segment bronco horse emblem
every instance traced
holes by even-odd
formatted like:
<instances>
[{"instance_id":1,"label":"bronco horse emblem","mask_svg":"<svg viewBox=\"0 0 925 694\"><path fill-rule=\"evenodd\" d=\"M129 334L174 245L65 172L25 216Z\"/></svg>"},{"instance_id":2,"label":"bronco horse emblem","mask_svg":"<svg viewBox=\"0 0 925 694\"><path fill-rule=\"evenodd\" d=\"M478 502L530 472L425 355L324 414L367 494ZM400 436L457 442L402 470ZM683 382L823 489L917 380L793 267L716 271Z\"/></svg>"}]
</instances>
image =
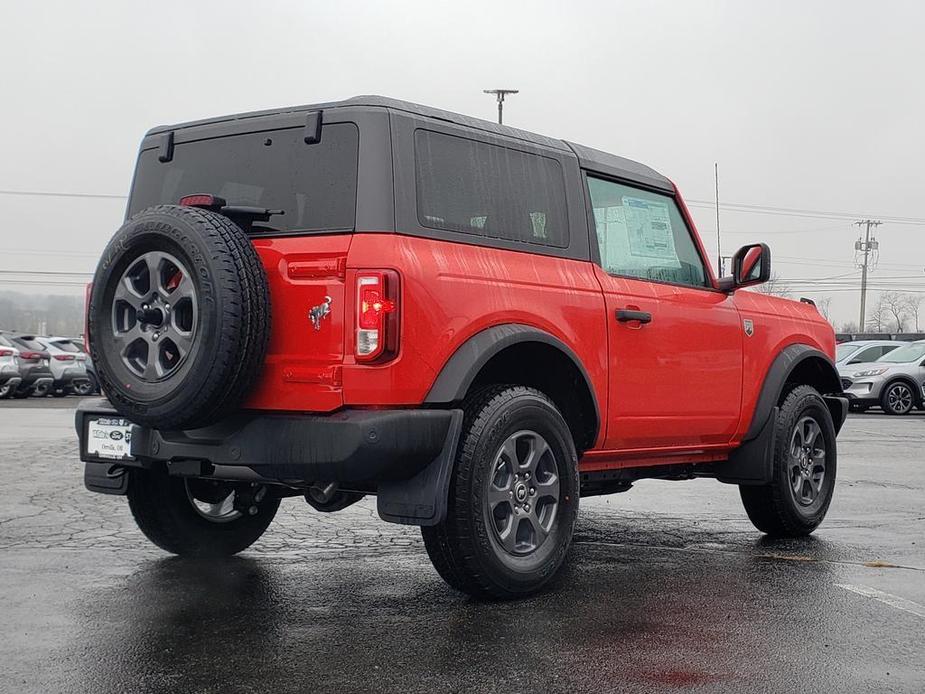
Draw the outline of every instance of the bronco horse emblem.
<instances>
[{"instance_id":1,"label":"bronco horse emblem","mask_svg":"<svg viewBox=\"0 0 925 694\"><path fill-rule=\"evenodd\" d=\"M309 310L308 315L312 322L313 326L316 331L320 331L321 327L321 321L330 314L330 308L332 300L330 296L325 296L324 301L320 304L313 307Z\"/></svg>"}]
</instances>

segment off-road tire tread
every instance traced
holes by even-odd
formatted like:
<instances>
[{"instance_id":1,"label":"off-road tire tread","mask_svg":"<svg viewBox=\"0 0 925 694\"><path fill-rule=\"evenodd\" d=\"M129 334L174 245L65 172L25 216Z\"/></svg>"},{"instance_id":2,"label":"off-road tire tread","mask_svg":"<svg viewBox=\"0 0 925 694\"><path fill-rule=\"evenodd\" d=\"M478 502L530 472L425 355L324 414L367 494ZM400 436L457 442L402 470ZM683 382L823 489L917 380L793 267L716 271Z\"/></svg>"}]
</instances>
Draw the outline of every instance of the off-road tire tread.
<instances>
[{"instance_id":1,"label":"off-road tire tread","mask_svg":"<svg viewBox=\"0 0 925 694\"><path fill-rule=\"evenodd\" d=\"M183 489L183 478L170 477L165 471L143 470L132 470L127 494L130 510L140 530L155 545L168 552L187 557L210 558L233 555L247 548L262 536L274 518L280 502L278 498L269 497L260 502L258 512L255 516L246 515L227 523L215 523L196 517Z\"/></svg>"},{"instance_id":2,"label":"off-road tire tread","mask_svg":"<svg viewBox=\"0 0 925 694\"><path fill-rule=\"evenodd\" d=\"M492 599L510 599L524 596L521 591L514 591L491 580L483 571L473 552L468 548L475 533L466 510L470 502L467 492L476 467L475 453L480 437L497 409L523 395L530 395L546 402L553 410L558 411L553 403L544 393L532 388L516 385L489 385L469 395L463 405L464 414L461 438L451 479L446 521L438 525L421 527L426 549L434 567L446 583L455 589L476 597ZM560 549L561 559L567 553L570 542L566 542ZM574 471L577 492L577 465Z\"/></svg>"},{"instance_id":3,"label":"off-road tire tread","mask_svg":"<svg viewBox=\"0 0 925 694\"><path fill-rule=\"evenodd\" d=\"M778 459L788 449L793 421L804 409L804 400L815 399L824 416L828 418L828 427L834 443L834 429L828 409L817 390L807 385L796 385L781 402L774 450L773 475L771 484L758 486L740 485L740 493L747 515L756 528L772 537L802 537L812 533L824 517L832 498L831 492L817 514L818 520L810 523L798 517L792 510L793 501L788 495L789 491L781 481L781 475L785 473ZM833 461L832 465L826 464L826 474L835 476L836 468Z\"/></svg>"},{"instance_id":4,"label":"off-road tire tread","mask_svg":"<svg viewBox=\"0 0 925 694\"><path fill-rule=\"evenodd\" d=\"M244 398L256 381L264 360L269 339L271 318L269 290L265 272L255 249L242 229L228 218L213 212L189 207L161 205L146 209L134 217L129 223L144 215L161 215L191 222L210 250L215 292L222 292L223 313L215 322L221 333L210 366L211 377L204 379L203 385L192 399L184 401L184 406L171 413L158 415L155 422L150 421L147 404L134 401L114 387L104 362L92 354L97 367L99 385L119 412L130 419L168 429L194 428L215 422L239 407ZM91 328L94 312L91 308Z\"/></svg>"}]
</instances>

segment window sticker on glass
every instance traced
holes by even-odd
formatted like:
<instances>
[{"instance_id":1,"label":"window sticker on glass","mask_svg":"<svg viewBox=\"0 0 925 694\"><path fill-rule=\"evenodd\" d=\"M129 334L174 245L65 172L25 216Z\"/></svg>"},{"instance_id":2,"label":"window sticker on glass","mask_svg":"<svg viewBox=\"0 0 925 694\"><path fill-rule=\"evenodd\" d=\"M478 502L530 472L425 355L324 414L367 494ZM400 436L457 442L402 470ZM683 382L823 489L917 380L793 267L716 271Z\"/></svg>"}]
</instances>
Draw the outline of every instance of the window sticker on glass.
<instances>
[{"instance_id":1,"label":"window sticker on glass","mask_svg":"<svg viewBox=\"0 0 925 694\"><path fill-rule=\"evenodd\" d=\"M623 195L622 201L626 224L630 253L635 256L654 258L668 262L671 266L680 267L674 242L674 236L672 231L668 205L660 201L646 200Z\"/></svg>"}]
</instances>

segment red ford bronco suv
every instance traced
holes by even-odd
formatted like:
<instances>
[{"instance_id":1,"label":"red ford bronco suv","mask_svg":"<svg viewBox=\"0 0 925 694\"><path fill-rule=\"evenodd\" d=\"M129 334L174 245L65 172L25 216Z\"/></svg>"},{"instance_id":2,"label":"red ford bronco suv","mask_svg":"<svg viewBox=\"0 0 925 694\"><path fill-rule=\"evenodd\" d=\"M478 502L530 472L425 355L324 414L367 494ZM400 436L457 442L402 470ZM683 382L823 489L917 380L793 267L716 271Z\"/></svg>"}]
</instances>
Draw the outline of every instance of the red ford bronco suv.
<instances>
[{"instance_id":1,"label":"red ford bronco suv","mask_svg":"<svg viewBox=\"0 0 925 694\"><path fill-rule=\"evenodd\" d=\"M763 244L743 247L734 257L732 277L715 278L682 198L670 180L641 164L579 145L434 109L374 96L338 102L224 117L154 129L142 141L125 222L105 249L89 293L89 346L107 400L84 400L75 417L87 488L126 496L139 528L157 546L179 555L222 556L245 550L267 529L283 497L302 497L319 512L337 511L371 494L384 521L421 525L425 548L440 575L454 588L482 597L517 597L542 587L563 566L581 497L627 491L636 480L708 477L739 485L746 512L759 531L778 536L808 535L822 521L832 497L836 470L836 436L848 409L833 362L834 332L812 305L738 290L768 279L771 253Z\"/></svg>"}]
</instances>

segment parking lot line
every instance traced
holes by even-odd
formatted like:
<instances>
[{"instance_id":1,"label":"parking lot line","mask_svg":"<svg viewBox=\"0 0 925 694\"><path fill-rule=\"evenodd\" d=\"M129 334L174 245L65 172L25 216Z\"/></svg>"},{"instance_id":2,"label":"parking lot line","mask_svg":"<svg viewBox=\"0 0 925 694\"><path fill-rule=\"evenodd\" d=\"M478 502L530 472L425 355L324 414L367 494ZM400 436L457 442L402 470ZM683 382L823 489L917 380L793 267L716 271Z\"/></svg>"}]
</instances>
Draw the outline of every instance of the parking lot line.
<instances>
[{"instance_id":1,"label":"parking lot line","mask_svg":"<svg viewBox=\"0 0 925 694\"><path fill-rule=\"evenodd\" d=\"M844 589L873 599L900 610L925 618L925 606L909 600L870 587L848 584L836 584L836 586Z\"/></svg>"}]
</instances>

